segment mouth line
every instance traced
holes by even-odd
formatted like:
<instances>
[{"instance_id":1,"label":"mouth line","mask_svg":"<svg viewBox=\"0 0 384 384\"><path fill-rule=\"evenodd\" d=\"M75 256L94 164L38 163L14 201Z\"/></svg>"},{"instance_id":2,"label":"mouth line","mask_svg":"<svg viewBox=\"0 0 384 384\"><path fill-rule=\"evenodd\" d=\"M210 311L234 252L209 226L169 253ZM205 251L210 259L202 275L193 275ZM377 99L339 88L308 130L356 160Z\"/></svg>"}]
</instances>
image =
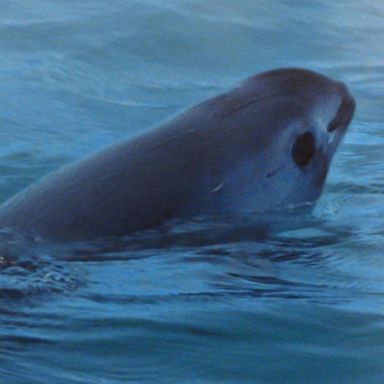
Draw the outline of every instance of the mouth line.
<instances>
[{"instance_id":1,"label":"mouth line","mask_svg":"<svg viewBox=\"0 0 384 384\"><path fill-rule=\"evenodd\" d=\"M327 130L330 133L340 130L345 130L348 126L351 121L354 114L355 108L355 102L353 97L348 94L343 97L342 102L335 117L329 124Z\"/></svg>"},{"instance_id":2,"label":"mouth line","mask_svg":"<svg viewBox=\"0 0 384 384\"><path fill-rule=\"evenodd\" d=\"M328 161L330 162L335 154L337 150L347 131L347 129L353 117L355 110L356 103L353 97L352 97L347 90L343 95L342 101L337 112L335 117L332 119L327 128L328 138L328 149L329 147Z\"/></svg>"}]
</instances>

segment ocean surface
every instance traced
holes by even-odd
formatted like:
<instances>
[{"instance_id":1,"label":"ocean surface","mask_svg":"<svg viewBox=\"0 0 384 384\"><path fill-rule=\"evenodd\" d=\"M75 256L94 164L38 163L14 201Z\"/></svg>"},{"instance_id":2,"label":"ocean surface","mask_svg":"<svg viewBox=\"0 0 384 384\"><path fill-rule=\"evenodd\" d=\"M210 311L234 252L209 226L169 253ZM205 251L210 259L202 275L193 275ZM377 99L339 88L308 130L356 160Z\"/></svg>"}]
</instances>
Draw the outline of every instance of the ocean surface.
<instances>
[{"instance_id":1,"label":"ocean surface","mask_svg":"<svg viewBox=\"0 0 384 384\"><path fill-rule=\"evenodd\" d=\"M5 255L13 254L12 261L0 267L0 384L235 383L384 383L384 1L195 0L0 0L0 203L58 167L117 141L151 128L193 104L228 89L246 77L268 69L292 66L310 68L347 83L357 102L356 116L332 165L325 190L313 213L291 228L278 230L264 236L254 234L251 227L232 228L230 224L198 219L112 241L48 246L37 240L35 245L11 232L0 231L0 263Z\"/></svg>"}]
</instances>

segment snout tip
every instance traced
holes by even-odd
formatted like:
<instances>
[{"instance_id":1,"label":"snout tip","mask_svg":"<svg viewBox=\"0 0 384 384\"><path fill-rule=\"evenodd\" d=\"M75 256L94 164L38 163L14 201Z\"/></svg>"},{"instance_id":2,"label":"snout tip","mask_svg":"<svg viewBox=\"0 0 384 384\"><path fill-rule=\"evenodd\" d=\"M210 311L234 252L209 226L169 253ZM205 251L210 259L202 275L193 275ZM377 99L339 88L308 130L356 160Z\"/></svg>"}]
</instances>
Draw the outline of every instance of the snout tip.
<instances>
[{"instance_id":1,"label":"snout tip","mask_svg":"<svg viewBox=\"0 0 384 384\"><path fill-rule=\"evenodd\" d=\"M343 83L339 83L342 95L342 99L340 105L336 114L329 124L327 128L328 132L332 132L340 128L346 128L350 123L354 115L356 107L356 103L354 98L349 91L347 87Z\"/></svg>"}]
</instances>

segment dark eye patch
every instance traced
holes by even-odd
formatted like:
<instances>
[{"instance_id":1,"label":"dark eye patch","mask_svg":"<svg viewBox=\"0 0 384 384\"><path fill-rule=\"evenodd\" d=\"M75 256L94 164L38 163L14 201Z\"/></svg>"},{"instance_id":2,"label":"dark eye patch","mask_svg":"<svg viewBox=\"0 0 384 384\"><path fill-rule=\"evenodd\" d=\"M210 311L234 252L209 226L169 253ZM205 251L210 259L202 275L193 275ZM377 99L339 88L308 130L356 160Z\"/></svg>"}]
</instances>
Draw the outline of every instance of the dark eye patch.
<instances>
[{"instance_id":1,"label":"dark eye patch","mask_svg":"<svg viewBox=\"0 0 384 384\"><path fill-rule=\"evenodd\" d=\"M313 134L309 132L305 132L305 133L299 136L294 144L292 148L292 159L298 166L303 167L309 164L314 155L315 151L315 139Z\"/></svg>"}]
</instances>

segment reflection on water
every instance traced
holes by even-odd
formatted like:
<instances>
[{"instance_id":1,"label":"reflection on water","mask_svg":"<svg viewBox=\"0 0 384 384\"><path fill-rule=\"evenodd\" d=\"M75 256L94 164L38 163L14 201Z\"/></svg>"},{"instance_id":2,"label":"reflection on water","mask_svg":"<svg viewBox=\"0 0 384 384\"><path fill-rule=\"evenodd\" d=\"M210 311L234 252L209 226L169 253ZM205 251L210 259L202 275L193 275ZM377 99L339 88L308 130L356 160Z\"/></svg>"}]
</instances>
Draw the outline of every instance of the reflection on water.
<instances>
[{"instance_id":1,"label":"reflection on water","mask_svg":"<svg viewBox=\"0 0 384 384\"><path fill-rule=\"evenodd\" d=\"M384 369L383 310L384 183L383 158L384 53L382 49L384 5L379 2L283 1L215 1L190 0L138 1L72 1L48 3L41 1L4 0L0 17L0 46L3 58L0 64L0 201L60 166L114 141L147 129L192 104L224 90L248 76L266 69L287 66L307 67L346 82L357 100L357 114L331 169L325 193L312 215L265 233L250 221L236 222L204 219L188 222L176 222L164 228L123 238L83 244L48 245L33 237L26 239L12 233L0 232L0 382L13 383L232 382L381 383Z\"/></svg>"}]
</instances>

